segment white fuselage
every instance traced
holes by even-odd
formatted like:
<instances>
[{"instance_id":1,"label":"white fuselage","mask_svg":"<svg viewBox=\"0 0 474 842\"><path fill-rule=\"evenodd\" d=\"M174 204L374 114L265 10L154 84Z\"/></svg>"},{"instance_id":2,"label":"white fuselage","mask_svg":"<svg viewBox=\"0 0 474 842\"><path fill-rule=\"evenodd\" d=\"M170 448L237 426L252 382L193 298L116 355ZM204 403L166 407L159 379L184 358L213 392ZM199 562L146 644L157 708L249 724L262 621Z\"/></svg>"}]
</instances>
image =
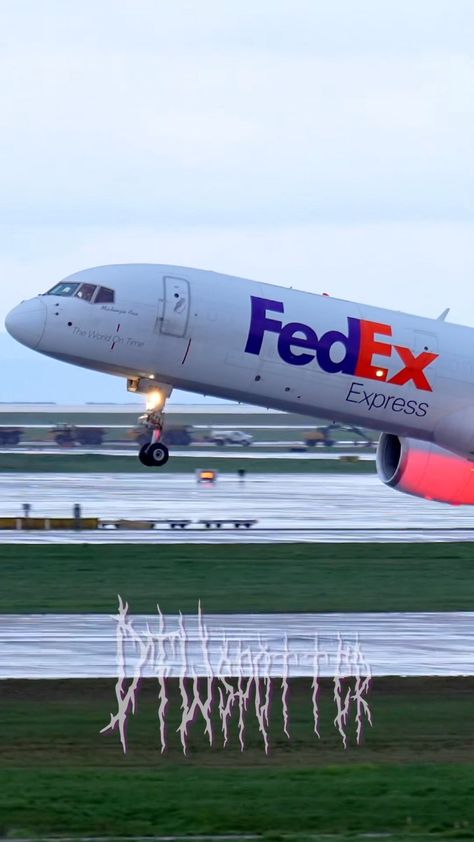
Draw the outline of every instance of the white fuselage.
<instances>
[{"instance_id":1,"label":"white fuselage","mask_svg":"<svg viewBox=\"0 0 474 842\"><path fill-rule=\"evenodd\" d=\"M190 391L290 411L349 422L378 430L430 441L472 460L474 451L474 331L466 327L201 270L161 265L140 264L97 267L80 272L65 279L77 290L80 284L113 290L113 301L86 300L74 294L45 294L19 305L7 318L7 329L19 340L42 353L81 366L130 378L142 377Z\"/></svg>"}]
</instances>

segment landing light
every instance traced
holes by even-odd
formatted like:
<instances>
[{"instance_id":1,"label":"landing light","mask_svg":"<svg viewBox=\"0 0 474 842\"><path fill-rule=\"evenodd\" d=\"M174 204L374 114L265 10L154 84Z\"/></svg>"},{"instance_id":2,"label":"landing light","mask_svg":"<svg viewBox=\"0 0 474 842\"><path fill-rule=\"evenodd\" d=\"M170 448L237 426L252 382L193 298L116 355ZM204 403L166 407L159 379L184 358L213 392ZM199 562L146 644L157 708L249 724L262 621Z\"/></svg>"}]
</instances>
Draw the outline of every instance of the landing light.
<instances>
[{"instance_id":1,"label":"landing light","mask_svg":"<svg viewBox=\"0 0 474 842\"><path fill-rule=\"evenodd\" d=\"M165 395L159 390L154 390L147 393L146 398L146 406L147 410L156 410L160 409L164 405L165 399Z\"/></svg>"}]
</instances>

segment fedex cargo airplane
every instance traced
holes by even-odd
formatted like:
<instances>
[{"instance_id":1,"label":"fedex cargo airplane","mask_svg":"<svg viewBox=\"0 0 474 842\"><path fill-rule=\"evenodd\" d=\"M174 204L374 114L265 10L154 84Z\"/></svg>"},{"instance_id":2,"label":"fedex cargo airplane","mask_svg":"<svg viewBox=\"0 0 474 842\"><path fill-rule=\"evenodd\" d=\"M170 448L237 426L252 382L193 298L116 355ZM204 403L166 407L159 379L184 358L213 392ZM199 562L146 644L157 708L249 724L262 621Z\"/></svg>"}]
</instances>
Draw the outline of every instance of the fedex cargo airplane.
<instances>
[{"instance_id":1,"label":"fedex cargo airplane","mask_svg":"<svg viewBox=\"0 0 474 842\"><path fill-rule=\"evenodd\" d=\"M127 379L128 390L147 395L147 410L143 420L152 432L151 442L143 447L138 457L147 466L162 466L168 461L168 450L160 440L165 402L174 387L222 398L361 425L381 432L377 454L377 471L382 481L400 491L451 504L474 504L474 330L437 320L196 269L165 265L139 264L100 266L75 273L36 297L22 302L6 316L6 329L20 343L56 359Z\"/></svg>"}]
</instances>

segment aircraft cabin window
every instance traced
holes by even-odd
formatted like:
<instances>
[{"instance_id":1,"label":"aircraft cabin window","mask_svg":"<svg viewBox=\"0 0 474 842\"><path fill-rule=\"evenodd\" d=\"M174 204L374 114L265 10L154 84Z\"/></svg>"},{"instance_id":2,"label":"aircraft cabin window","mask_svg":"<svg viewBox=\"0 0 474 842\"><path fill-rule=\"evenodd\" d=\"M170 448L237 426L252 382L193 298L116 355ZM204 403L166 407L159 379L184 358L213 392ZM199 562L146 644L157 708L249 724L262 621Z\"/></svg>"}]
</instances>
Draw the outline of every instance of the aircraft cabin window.
<instances>
[{"instance_id":1,"label":"aircraft cabin window","mask_svg":"<svg viewBox=\"0 0 474 842\"><path fill-rule=\"evenodd\" d=\"M97 288L96 286L91 284L83 283L80 287L75 294L75 296L82 299L86 301L91 301L92 298Z\"/></svg>"},{"instance_id":2,"label":"aircraft cabin window","mask_svg":"<svg viewBox=\"0 0 474 842\"><path fill-rule=\"evenodd\" d=\"M72 296L75 292L80 284L77 283L71 283L63 282L56 285L45 294L49 295Z\"/></svg>"},{"instance_id":3,"label":"aircraft cabin window","mask_svg":"<svg viewBox=\"0 0 474 842\"><path fill-rule=\"evenodd\" d=\"M94 300L94 303L113 303L115 299L115 294L112 289L103 287L99 287L98 291Z\"/></svg>"}]
</instances>

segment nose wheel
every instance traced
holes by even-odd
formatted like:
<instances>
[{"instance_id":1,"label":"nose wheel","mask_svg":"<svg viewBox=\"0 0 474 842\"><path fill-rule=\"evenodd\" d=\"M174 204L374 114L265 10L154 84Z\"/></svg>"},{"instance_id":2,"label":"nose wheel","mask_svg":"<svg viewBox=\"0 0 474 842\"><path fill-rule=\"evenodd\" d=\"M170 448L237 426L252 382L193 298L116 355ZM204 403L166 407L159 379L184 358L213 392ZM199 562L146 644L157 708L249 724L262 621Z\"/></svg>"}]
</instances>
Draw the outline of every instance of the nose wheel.
<instances>
[{"instance_id":1,"label":"nose wheel","mask_svg":"<svg viewBox=\"0 0 474 842\"><path fill-rule=\"evenodd\" d=\"M169 458L169 451L166 445L159 442L151 443L142 446L139 452L139 458L142 464L148 467L161 467L166 464Z\"/></svg>"}]
</instances>

